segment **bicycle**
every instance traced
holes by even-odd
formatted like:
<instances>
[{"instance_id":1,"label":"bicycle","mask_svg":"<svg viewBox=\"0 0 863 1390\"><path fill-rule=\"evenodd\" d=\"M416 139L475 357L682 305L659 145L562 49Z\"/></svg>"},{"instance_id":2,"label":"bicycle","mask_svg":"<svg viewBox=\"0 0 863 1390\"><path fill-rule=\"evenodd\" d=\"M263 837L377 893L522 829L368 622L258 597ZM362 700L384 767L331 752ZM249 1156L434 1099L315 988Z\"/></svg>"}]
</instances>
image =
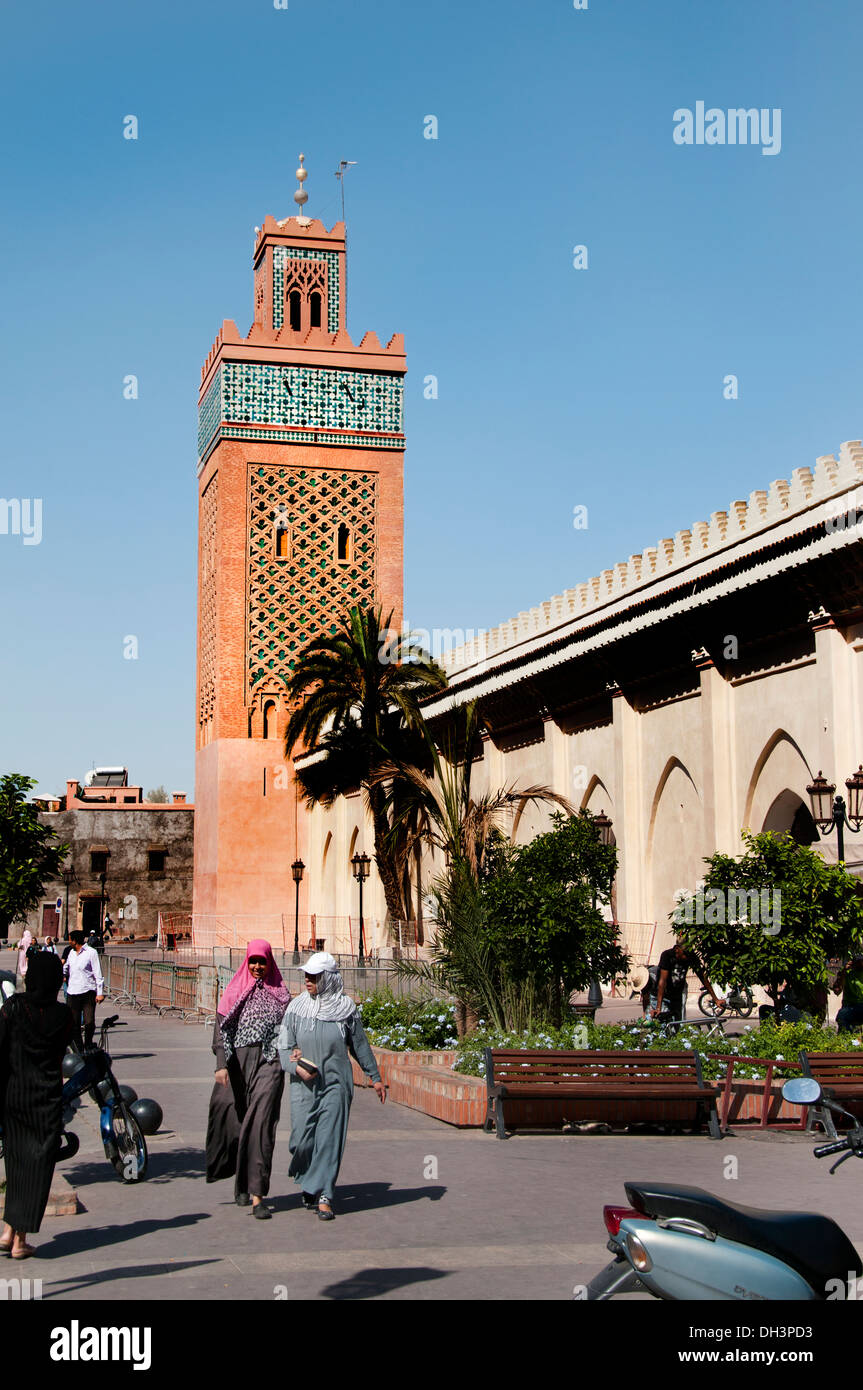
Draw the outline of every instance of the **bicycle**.
<instances>
[{"instance_id":1,"label":"bicycle","mask_svg":"<svg viewBox=\"0 0 863 1390\"><path fill-rule=\"evenodd\" d=\"M144 1135L127 1102L123 1097L112 1067L107 1034L113 1027L126 1025L115 1015L104 1019L101 1025L98 1045L84 1048L75 1037L70 1045L70 1052L81 1058L81 1065L75 1069L63 1087L63 1101L66 1106L87 1091L100 1111L100 1132L107 1159L124 1182L131 1183L140 1181L145 1177L148 1164L148 1153Z\"/></svg>"},{"instance_id":2,"label":"bicycle","mask_svg":"<svg viewBox=\"0 0 863 1390\"><path fill-rule=\"evenodd\" d=\"M699 996L698 1005L700 1011L707 1017L712 1019L717 1018L726 1013L732 1017L749 1018L755 1006L754 997L750 988L738 985L730 988L727 992L724 1003L720 1003L718 1008L709 990L704 989Z\"/></svg>"}]
</instances>

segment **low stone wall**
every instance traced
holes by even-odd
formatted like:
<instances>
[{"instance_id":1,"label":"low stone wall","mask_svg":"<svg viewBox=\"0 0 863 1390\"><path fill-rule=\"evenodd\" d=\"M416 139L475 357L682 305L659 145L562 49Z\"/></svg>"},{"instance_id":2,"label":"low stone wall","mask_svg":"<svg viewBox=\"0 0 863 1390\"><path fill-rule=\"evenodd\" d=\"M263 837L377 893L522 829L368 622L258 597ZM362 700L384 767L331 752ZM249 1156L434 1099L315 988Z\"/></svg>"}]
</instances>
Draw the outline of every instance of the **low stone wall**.
<instances>
[{"instance_id":1,"label":"low stone wall","mask_svg":"<svg viewBox=\"0 0 863 1390\"><path fill-rule=\"evenodd\" d=\"M482 1079L455 1073L451 1069L457 1053L453 1051L398 1052L372 1047L382 1078L388 1088L390 1100L417 1110L458 1127L480 1127L484 1122L486 1110L486 1085ZM367 1084L367 1079L356 1063L352 1060L355 1085Z\"/></svg>"}]
</instances>

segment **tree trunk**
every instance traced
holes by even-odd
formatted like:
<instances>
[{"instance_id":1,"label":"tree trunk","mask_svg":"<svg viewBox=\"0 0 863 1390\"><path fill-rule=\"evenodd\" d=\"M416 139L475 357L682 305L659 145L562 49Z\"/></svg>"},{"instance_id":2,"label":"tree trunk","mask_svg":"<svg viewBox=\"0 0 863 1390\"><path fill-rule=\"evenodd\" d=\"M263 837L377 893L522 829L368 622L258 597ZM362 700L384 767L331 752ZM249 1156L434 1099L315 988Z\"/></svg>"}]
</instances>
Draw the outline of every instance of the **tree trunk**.
<instances>
[{"instance_id":1,"label":"tree trunk","mask_svg":"<svg viewBox=\"0 0 863 1390\"><path fill-rule=\"evenodd\" d=\"M383 788L378 786L369 788L369 798L373 825L375 848L375 859L383 886L388 915L395 921L407 920L398 873L391 854L386 844L386 840L390 829L385 812Z\"/></svg>"}]
</instances>

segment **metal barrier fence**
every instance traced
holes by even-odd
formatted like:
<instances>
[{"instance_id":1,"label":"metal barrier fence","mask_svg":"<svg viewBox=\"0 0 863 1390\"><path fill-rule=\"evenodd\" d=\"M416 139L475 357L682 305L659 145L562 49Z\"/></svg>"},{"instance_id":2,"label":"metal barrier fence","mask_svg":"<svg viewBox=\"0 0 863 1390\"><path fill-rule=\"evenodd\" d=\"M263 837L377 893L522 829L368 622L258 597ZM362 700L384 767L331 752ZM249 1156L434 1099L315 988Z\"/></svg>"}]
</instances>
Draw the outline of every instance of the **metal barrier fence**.
<instances>
[{"instance_id":1,"label":"metal barrier fence","mask_svg":"<svg viewBox=\"0 0 863 1390\"><path fill-rule=\"evenodd\" d=\"M245 958L245 950L223 950L220 959L193 963L134 959L118 954L103 955L101 959L107 995L116 1003L127 1004L139 1012L157 1012L160 1016L170 1013L179 1014L183 1021L207 1022L214 1019L219 998ZM398 996L423 994L427 987L420 981L402 978L389 967L371 965L359 967L351 956L340 966L346 993L361 998L384 987ZM291 951L277 951L273 954L292 995L298 994L304 986L303 963L294 965Z\"/></svg>"},{"instance_id":2,"label":"metal barrier fence","mask_svg":"<svg viewBox=\"0 0 863 1390\"><path fill-rule=\"evenodd\" d=\"M162 948L210 952L214 949L243 948L251 939L264 938L276 949L292 950L296 938L300 951L328 950L332 955L356 956L360 947L359 919L349 916L270 914L159 913L158 942ZM419 941L416 921L381 921L364 917L363 932L363 952L365 956L388 956L395 950L403 955L423 954Z\"/></svg>"}]
</instances>

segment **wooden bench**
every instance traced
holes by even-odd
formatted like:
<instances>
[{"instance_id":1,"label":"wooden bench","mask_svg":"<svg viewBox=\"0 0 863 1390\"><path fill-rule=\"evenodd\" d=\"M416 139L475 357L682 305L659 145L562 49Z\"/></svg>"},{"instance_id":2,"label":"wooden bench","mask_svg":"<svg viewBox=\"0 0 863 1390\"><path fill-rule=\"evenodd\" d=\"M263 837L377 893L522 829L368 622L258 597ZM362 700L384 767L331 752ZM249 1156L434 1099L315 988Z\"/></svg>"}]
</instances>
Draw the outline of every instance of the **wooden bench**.
<instances>
[{"instance_id":1,"label":"wooden bench","mask_svg":"<svg viewBox=\"0 0 863 1390\"><path fill-rule=\"evenodd\" d=\"M851 1052L799 1053L803 1076L813 1077L819 1081L827 1096L853 1111L855 1102L863 1103L863 1048ZM814 1122L820 1122L828 1138L835 1140L838 1136L833 1116L827 1108L819 1105L813 1105L808 1108L806 1127L810 1129Z\"/></svg>"},{"instance_id":2,"label":"wooden bench","mask_svg":"<svg viewBox=\"0 0 863 1390\"><path fill-rule=\"evenodd\" d=\"M693 1051L667 1052L587 1051L486 1049L487 1112L484 1128L488 1133L494 1124L499 1139L506 1138L506 1128L531 1127L549 1128L560 1122L585 1120L612 1123L648 1122L699 1127L706 1118L712 1139L721 1138L717 1109L718 1087L704 1083L699 1053Z\"/></svg>"}]
</instances>

